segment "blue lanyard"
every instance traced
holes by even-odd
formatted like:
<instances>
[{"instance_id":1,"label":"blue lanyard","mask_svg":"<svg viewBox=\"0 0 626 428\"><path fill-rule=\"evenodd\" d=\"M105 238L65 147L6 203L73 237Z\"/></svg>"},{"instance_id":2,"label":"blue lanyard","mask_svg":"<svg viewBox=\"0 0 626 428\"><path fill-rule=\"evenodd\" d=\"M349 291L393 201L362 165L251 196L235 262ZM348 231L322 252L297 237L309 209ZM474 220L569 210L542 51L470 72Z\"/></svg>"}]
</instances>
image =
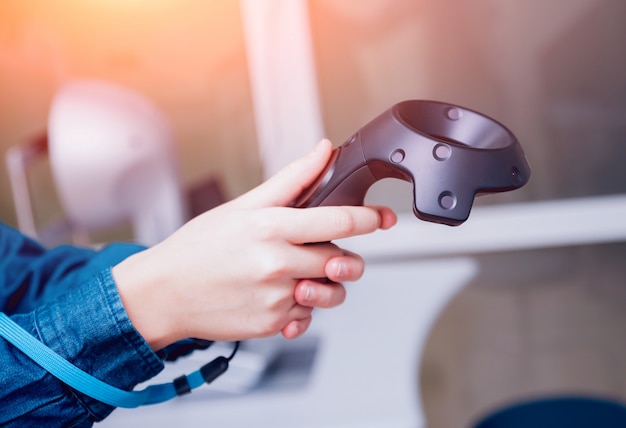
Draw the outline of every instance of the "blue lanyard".
<instances>
[{"instance_id":1,"label":"blue lanyard","mask_svg":"<svg viewBox=\"0 0 626 428\"><path fill-rule=\"evenodd\" d=\"M0 335L51 374L69 386L97 400L115 407L134 408L144 405L160 403L185 394L205 383L209 384L227 370L229 362L237 351L238 342L233 352L228 358L223 356L218 357L191 374L180 376L172 382L148 386L144 389L139 391L126 391L112 386L94 377L75 366L32 336L20 326L13 321L4 313L0 311Z\"/></svg>"}]
</instances>

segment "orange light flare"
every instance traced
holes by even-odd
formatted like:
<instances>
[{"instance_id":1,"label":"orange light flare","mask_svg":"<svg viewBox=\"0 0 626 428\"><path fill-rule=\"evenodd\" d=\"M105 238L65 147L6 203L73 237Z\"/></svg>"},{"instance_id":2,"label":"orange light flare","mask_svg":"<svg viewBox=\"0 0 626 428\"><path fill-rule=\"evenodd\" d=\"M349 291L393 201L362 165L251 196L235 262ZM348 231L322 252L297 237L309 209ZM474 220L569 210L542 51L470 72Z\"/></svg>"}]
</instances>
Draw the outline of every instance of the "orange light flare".
<instances>
[{"instance_id":1,"label":"orange light flare","mask_svg":"<svg viewBox=\"0 0 626 428\"><path fill-rule=\"evenodd\" d=\"M118 76L122 74L128 79L134 71L141 73L144 79L154 79L162 84L181 79L201 69L208 73L215 63L237 51L243 43L238 2L223 0L202 1L194 0L43 0L25 2L21 0L3 0L0 7L0 58L12 55L17 61L29 51L28 57L39 55L56 58L56 62L63 62L63 72L71 75Z\"/></svg>"}]
</instances>

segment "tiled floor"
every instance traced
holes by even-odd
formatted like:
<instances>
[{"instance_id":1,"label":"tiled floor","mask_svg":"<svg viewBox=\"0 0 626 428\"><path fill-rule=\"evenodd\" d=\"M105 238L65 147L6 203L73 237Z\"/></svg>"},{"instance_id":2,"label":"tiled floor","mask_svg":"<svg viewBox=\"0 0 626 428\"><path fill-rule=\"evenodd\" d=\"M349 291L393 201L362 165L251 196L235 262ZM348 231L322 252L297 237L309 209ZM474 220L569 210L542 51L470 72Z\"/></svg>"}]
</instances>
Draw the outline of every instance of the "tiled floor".
<instances>
[{"instance_id":1,"label":"tiled floor","mask_svg":"<svg viewBox=\"0 0 626 428\"><path fill-rule=\"evenodd\" d=\"M441 315L430 336L421 366L421 387L429 428L467 427L478 418L493 409L516 400L537 396L573 393L598 395L626 401L626 341L624 331L626 324L626 243L480 256L482 273L474 282L460 292Z\"/></svg>"}]
</instances>

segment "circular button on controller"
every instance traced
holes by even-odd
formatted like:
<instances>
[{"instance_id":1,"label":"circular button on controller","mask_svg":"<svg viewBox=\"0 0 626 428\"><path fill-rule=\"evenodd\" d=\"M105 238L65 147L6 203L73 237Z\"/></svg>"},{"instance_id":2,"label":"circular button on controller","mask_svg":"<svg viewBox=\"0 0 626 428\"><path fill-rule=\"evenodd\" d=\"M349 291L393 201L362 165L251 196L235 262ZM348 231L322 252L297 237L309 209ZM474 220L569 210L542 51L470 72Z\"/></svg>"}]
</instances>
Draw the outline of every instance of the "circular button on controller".
<instances>
[{"instance_id":1,"label":"circular button on controller","mask_svg":"<svg viewBox=\"0 0 626 428\"><path fill-rule=\"evenodd\" d=\"M447 110L446 114L448 118L449 119L455 121L461 119L463 115L462 110L456 107L452 107Z\"/></svg>"},{"instance_id":2,"label":"circular button on controller","mask_svg":"<svg viewBox=\"0 0 626 428\"><path fill-rule=\"evenodd\" d=\"M439 199L439 206L445 210L452 210L456 206L457 200L456 195L449 191L445 191L440 194Z\"/></svg>"},{"instance_id":3,"label":"circular button on controller","mask_svg":"<svg viewBox=\"0 0 626 428\"><path fill-rule=\"evenodd\" d=\"M400 163L404 160L406 155L405 154L404 150L400 149L396 149L391 153L389 158L391 162L396 163Z\"/></svg>"},{"instance_id":4,"label":"circular button on controller","mask_svg":"<svg viewBox=\"0 0 626 428\"><path fill-rule=\"evenodd\" d=\"M441 161L447 160L451 155L452 151L450 146L446 144L441 143L434 146L433 151L433 156L436 160Z\"/></svg>"}]
</instances>

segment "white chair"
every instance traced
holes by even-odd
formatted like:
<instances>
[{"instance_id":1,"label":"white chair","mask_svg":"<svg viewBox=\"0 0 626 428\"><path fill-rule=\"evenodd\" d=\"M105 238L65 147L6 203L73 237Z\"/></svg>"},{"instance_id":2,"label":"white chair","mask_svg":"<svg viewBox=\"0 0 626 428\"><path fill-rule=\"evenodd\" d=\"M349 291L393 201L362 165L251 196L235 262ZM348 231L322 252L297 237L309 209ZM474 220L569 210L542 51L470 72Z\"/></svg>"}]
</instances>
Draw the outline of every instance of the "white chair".
<instances>
[{"instance_id":1,"label":"white chair","mask_svg":"<svg viewBox=\"0 0 626 428\"><path fill-rule=\"evenodd\" d=\"M167 119L146 97L127 88L107 82L92 80L78 80L66 84L56 94L51 105L47 132L25 145L10 149L7 153L7 161L20 229L47 245L54 245L60 233L51 233L36 225L28 179L28 168L47 154L55 187L65 219L60 223L68 228L75 244L93 244L91 236L124 223L131 223L134 241L146 245L154 245L182 225L187 216L179 175L176 153Z\"/></svg>"}]
</instances>

